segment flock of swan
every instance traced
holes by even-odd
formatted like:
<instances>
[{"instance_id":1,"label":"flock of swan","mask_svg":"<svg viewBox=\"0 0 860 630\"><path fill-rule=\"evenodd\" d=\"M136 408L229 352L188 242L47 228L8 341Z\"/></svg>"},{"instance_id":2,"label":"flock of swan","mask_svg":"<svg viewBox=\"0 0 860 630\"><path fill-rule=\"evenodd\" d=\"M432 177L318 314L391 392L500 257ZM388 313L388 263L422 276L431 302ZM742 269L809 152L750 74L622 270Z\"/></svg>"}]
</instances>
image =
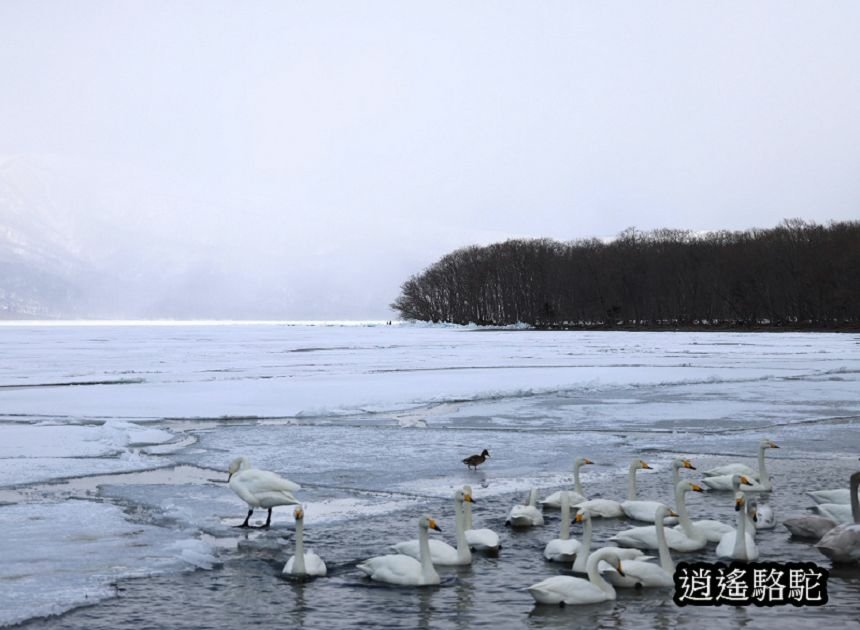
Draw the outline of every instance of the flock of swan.
<instances>
[{"instance_id":1,"label":"flock of swan","mask_svg":"<svg viewBox=\"0 0 860 630\"><path fill-rule=\"evenodd\" d=\"M640 459L632 459L628 471L628 497L622 501L587 497L580 480L580 467L594 463L583 457L574 462L574 489L554 492L538 503L538 492L533 488L524 504L512 506L505 522L515 529L544 526L543 509L561 509L560 536L546 544L543 554L547 561L570 564L570 573L585 574L586 578L563 575L552 576L526 588L538 604L581 605L615 599L617 588L648 587L672 587L675 568L671 552L693 552L716 542L715 554L718 559L750 563L760 557L755 538L758 529L773 528L776 524L772 508L754 497L773 488L765 466L765 450L779 447L770 440L763 440L759 445L758 470L737 462L702 472L702 485L679 477L682 469L696 470L690 459L676 458L671 466L674 507L659 501L643 499L637 495L636 472L651 467ZM497 553L501 547L499 535L490 529L472 527L472 488L467 485L453 492L456 547L428 535L430 530L442 531L435 519L426 514L418 519L417 538L392 545L392 553L373 557L359 563L356 567L374 581L401 586L439 585L441 579L434 566L471 565L473 552ZM815 502L817 513L785 519L784 524L793 536L817 540L816 548L836 563L860 563L860 471L851 476L849 489L821 490L808 493ZM326 576L326 565L318 555L304 549L304 512L294 493L302 487L273 473L252 468L247 459L240 457L230 462L228 481L231 489L249 505L248 515L240 527L247 527L255 508L269 510L264 528L270 525L273 506L295 505L295 553L282 569L284 574L301 577ZM715 520L690 520L685 501L687 492L704 492L703 485L712 490L732 492L736 517L734 526ZM622 517L646 524L618 531L609 539L612 544L592 551L592 519ZM582 523L582 540L570 537L571 522ZM657 558L644 554L656 549Z\"/></svg>"}]
</instances>

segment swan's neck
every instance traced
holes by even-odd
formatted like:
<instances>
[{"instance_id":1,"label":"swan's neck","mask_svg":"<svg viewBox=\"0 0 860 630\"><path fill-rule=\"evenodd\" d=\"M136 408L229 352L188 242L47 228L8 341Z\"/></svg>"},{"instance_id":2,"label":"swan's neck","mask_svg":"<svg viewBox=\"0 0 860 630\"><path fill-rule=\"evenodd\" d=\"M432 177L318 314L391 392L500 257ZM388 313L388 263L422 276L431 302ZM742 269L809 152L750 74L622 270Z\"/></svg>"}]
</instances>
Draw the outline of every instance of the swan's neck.
<instances>
[{"instance_id":1,"label":"swan's neck","mask_svg":"<svg viewBox=\"0 0 860 630\"><path fill-rule=\"evenodd\" d=\"M419 557L421 565L422 576L425 582L431 581L437 575L433 565L429 544L428 532L427 528L419 526L419 532L418 536L419 542Z\"/></svg>"},{"instance_id":2,"label":"swan's neck","mask_svg":"<svg viewBox=\"0 0 860 630\"><path fill-rule=\"evenodd\" d=\"M746 504L745 502L742 509L738 511L736 538L733 553L733 558L739 560L747 560L746 545Z\"/></svg>"},{"instance_id":3,"label":"swan's neck","mask_svg":"<svg viewBox=\"0 0 860 630\"><path fill-rule=\"evenodd\" d=\"M602 590L610 595L613 600L616 596L615 588L600 575L598 567L600 562L606 554L599 550L590 557L587 567L587 575L590 582Z\"/></svg>"},{"instance_id":4,"label":"swan's neck","mask_svg":"<svg viewBox=\"0 0 860 630\"><path fill-rule=\"evenodd\" d=\"M580 468L582 465L582 461L577 461L574 466L574 488L575 492L581 496L585 496L581 485L580 478Z\"/></svg>"},{"instance_id":5,"label":"swan's neck","mask_svg":"<svg viewBox=\"0 0 860 630\"><path fill-rule=\"evenodd\" d=\"M592 540L592 525L590 516L583 519L583 535L582 544L578 552L573 566L573 570L581 573L587 571L587 562L589 557Z\"/></svg>"},{"instance_id":6,"label":"swan's neck","mask_svg":"<svg viewBox=\"0 0 860 630\"><path fill-rule=\"evenodd\" d=\"M473 529L472 511L472 507L470 502L466 502L463 507L464 511L464 529L469 530Z\"/></svg>"},{"instance_id":7,"label":"swan's neck","mask_svg":"<svg viewBox=\"0 0 860 630\"><path fill-rule=\"evenodd\" d=\"M565 491L561 494L561 519L560 540L568 540L570 536L570 526L571 522L569 494Z\"/></svg>"},{"instance_id":8,"label":"swan's neck","mask_svg":"<svg viewBox=\"0 0 860 630\"><path fill-rule=\"evenodd\" d=\"M537 491L536 489L532 489L529 494L528 501L527 505L531 507L536 507L537 497Z\"/></svg>"},{"instance_id":9,"label":"swan's neck","mask_svg":"<svg viewBox=\"0 0 860 630\"><path fill-rule=\"evenodd\" d=\"M457 549L458 559L466 564L471 561L471 552L465 536L464 519L462 501L455 499L455 517L456 529Z\"/></svg>"},{"instance_id":10,"label":"swan's neck","mask_svg":"<svg viewBox=\"0 0 860 630\"><path fill-rule=\"evenodd\" d=\"M636 471L638 467L637 462L631 462L629 469L628 478L628 501L636 501Z\"/></svg>"},{"instance_id":11,"label":"swan's neck","mask_svg":"<svg viewBox=\"0 0 860 630\"><path fill-rule=\"evenodd\" d=\"M673 487L676 487L680 480L680 471L679 473L680 468L677 464L673 464L672 469L672 481Z\"/></svg>"},{"instance_id":12,"label":"swan's neck","mask_svg":"<svg viewBox=\"0 0 860 630\"><path fill-rule=\"evenodd\" d=\"M674 574L675 568L670 553L665 534L665 527L663 519L657 519L655 524L656 528L656 533L659 555L660 565L663 569L665 571L671 575Z\"/></svg>"},{"instance_id":13,"label":"swan's neck","mask_svg":"<svg viewBox=\"0 0 860 630\"><path fill-rule=\"evenodd\" d=\"M759 467L759 474L760 484L766 487L769 483L769 477L765 465L765 453L766 447L761 446L759 450L759 459L758 463Z\"/></svg>"},{"instance_id":14,"label":"swan's neck","mask_svg":"<svg viewBox=\"0 0 860 630\"><path fill-rule=\"evenodd\" d=\"M295 526L295 553L293 567L293 573L298 574L304 574L306 571L304 553L303 530L303 519L297 519Z\"/></svg>"},{"instance_id":15,"label":"swan's neck","mask_svg":"<svg viewBox=\"0 0 860 630\"><path fill-rule=\"evenodd\" d=\"M855 472L850 479L850 496L853 520L855 524L860 524L860 497L858 497L858 489L860 489L860 472Z\"/></svg>"},{"instance_id":16,"label":"swan's neck","mask_svg":"<svg viewBox=\"0 0 860 630\"><path fill-rule=\"evenodd\" d=\"M689 518L685 502L685 494L687 490L681 484L677 484L676 487L675 494L676 510L678 514L679 521L685 534L689 538L695 538L696 536L695 528Z\"/></svg>"}]
</instances>

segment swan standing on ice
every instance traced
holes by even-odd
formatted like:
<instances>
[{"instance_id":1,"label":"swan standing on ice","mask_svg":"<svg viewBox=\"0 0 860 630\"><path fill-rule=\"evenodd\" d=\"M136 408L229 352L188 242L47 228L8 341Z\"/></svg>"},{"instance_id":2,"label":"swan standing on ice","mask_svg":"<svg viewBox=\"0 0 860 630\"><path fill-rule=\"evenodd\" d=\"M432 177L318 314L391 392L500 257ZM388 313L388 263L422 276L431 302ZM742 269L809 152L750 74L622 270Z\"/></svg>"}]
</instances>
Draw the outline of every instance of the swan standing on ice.
<instances>
[{"instance_id":1,"label":"swan standing on ice","mask_svg":"<svg viewBox=\"0 0 860 630\"><path fill-rule=\"evenodd\" d=\"M506 521L512 527L521 528L544 525L544 517L536 506L537 494L537 489L532 489L529 493L528 498L525 504L512 506Z\"/></svg>"},{"instance_id":2,"label":"swan standing on ice","mask_svg":"<svg viewBox=\"0 0 860 630\"><path fill-rule=\"evenodd\" d=\"M580 542L570 538L570 526L571 522L570 509L570 503L567 491L562 491L561 502L561 521L560 534L559 538L551 540L546 546L544 550L544 557L549 561L570 563L574 561L575 557L581 546Z\"/></svg>"},{"instance_id":3,"label":"swan standing on ice","mask_svg":"<svg viewBox=\"0 0 860 630\"><path fill-rule=\"evenodd\" d=\"M598 564L602 561L609 563L619 574L624 575L621 561L612 548L605 548L595 551L590 557L587 564L588 580L569 576L556 576L548 578L531 586L527 589L538 604L575 605L596 603L616 599L615 589L598 573Z\"/></svg>"},{"instance_id":4,"label":"swan standing on ice","mask_svg":"<svg viewBox=\"0 0 860 630\"><path fill-rule=\"evenodd\" d=\"M245 520L239 527L249 527L249 520L255 508L261 508L268 509L266 524L260 527L266 528L270 526L273 507L283 505L296 505L300 502L291 494L300 489L300 485L286 479L272 472L251 468L250 463L245 457L238 457L229 463L228 474L228 483L231 489L244 501L248 504L249 510Z\"/></svg>"},{"instance_id":5,"label":"swan standing on ice","mask_svg":"<svg viewBox=\"0 0 860 630\"><path fill-rule=\"evenodd\" d=\"M720 490L727 491L732 490L732 475L739 474L746 476L752 480L744 490L744 492L768 492L772 490L772 484L765 466L765 450L771 448L779 448L775 443L766 439L759 442L758 473L746 465L737 463L713 468L704 472L703 484L714 490Z\"/></svg>"},{"instance_id":6,"label":"swan standing on ice","mask_svg":"<svg viewBox=\"0 0 860 630\"><path fill-rule=\"evenodd\" d=\"M858 498L858 488L860 488L860 472L854 472L850 478L850 493L853 523L839 525L828 531L816 545L820 552L829 558L835 563L860 563L860 498Z\"/></svg>"},{"instance_id":7,"label":"swan standing on ice","mask_svg":"<svg viewBox=\"0 0 860 630\"><path fill-rule=\"evenodd\" d=\"M423 516L418 520L419 560L399 553L373 557L357 565L357 568L369 576L372 580L397 585L414 586L435 585L440 583L440 578L433 565L430 553L428 535L428 529L441 531L434 520L428 516Z\"/></svg>"},{"instance_id":8,"label":"swan standing on ice","mask_svg":"<svg viewBox=\"0 0 860 630\"><path fill-rule=\"evenodd\" d=\"M687 511L685 501L685 495L687 491L703 492L701 487L687 480L682 480L677 485L675 491L675 500L678 517L680 522L679 529L666 530L665 535L668 546L672 549L680 551L694 551L704 548L708 541L704 531L696 528L690 520ZM633 547L641 549L654 549L658 547L656 526L643 526L621 531L609 539L624 547Z\"/></svg>"},{"instance_id":9,"label":"swan standing on ice","mask_svg":"<svg viewBox=\"0 0 860 630\"><path fill-rule=\"evenodd\" d=\"M291 556L282 570L283 574L298 576L306 576L321 577L326 575L327 569L323 560L311 550L304 552L303 527L303 522L304 512L301 506L297 506L294 511L295 523L295 555Z\"/></svg>"},{"instance_id":10,"label":"swan standing on ice","mask_svg":"<svg viewBox=\"0 0 860 630\"><path fill-rule=\"evenodd\" d=\"M477 529L473 529L472 512L472 505L473 501L463 503L464 511L464 523L466 540L472 551L482 551L492 553L497 552L502 548L498 534L492 530L485 528ZM467 485L463 487L463 492L471 497L472 491L471 486Z\"/></svg>"},{"instance_id":11,"label":"swan standing on ice","mask_svg":"<svg viewBox=\"0 0 860 630\"><path fill-rule=\"evenodd\" d=\"M670 587L674 586L673 578L675 567L666 541L664 521L669 516L677 516L672 510L665 506L657 508L655 526L659 555L659 565L641 560L624 560L624 576L611 569L606 572L605 576L614 586L631 588L640 587Z\"/></svg>"},{"instance_id":12,"label":"swan standing on ice","mask_svg":"<svg viewBox=\"0 0 860 630\"><path fill-rule=\"evenodd\" d=\"M465 527L463 509L463 502L474 503L471 494L466 493L462 490L456 490L454 496L457 548L453 547L447 543L434 539L429 541L430 556L433 564L448 566L466 565L471 564L472 558L470 548L465 536ZM398 553L418 559L420 558L421 548L420 538L394 544L393 549Z\"/></svg>"},{"instance_id":13,"label":"swan standing on ice","mask_svg":"<svg viewBox=\"0 0 860 630\"><path fill-rule=\"evenodd\" d=\"M636 500L635 474L629 479L628 500L621 503L621 507L625 515L629 518L634 520L652 523L657 523L656 514L658 509L664 507L671 511L670 507L664 503L656 501L644 500ZM680 478L678 470L681 467L695 469L688 460L680 459L675 459L672 463L672 474L673 484L672 489L676 486ZM640 462L644 467L651 468L644 462ZM671 519L670 525L678 521L675 519Z\"/></svg>"},{"instance_id":14,"label":"swan standing on ice","mask_svg":"<svg viewBox=\"0 0 860 630\"><path fill-rule=\"evenodd\" d=\"M574 491L569 491L569 498L571 505L586 501L587 499L584 493L580 480L580 468L584 465L591 465L594 463L586 458L579 458L575 460L573 469L574 481ZM540 502L543 508L558 509L561 507L561 491L555 491Z\"/></svg>"},{"instance_id":15,"label":"swan standing on ice","mask_svg":"<svg viewBox=\"0 0 860 630\"><path fill-rule=\"evenodd\" d=\"M752 534L746 530L749 520L747 514L747 503L744 495L741 491L735 502L735 509L737 513L737 529L725 534L720 541L716 548L716 557L741 562L752 562L758 559L759 554L758 549Z\"/></svg>"}]
</instances>

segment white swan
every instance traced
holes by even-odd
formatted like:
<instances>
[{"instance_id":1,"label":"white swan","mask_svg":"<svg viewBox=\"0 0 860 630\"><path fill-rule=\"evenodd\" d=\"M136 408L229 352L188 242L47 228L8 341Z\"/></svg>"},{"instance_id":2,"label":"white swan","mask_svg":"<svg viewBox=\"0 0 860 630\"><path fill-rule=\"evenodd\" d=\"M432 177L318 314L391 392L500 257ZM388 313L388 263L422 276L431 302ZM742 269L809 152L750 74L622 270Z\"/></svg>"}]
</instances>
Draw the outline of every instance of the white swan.
<instances>
[{"instance_id":1,"label":"white swan","mask_svg":"<svg viewBox=\"0 0 860 630\"><path fill-rule=\"evenodd\" d=\"M677 516L672 510L665 506L657 508L655 525L659 554L659 565L641 560L624 561L624 575L619 575L616 571L609 569L604 576L616 587L669 587L674 586L673 576L675 569L666 540L664 519L670 516Z\"/></svg>"},{"instance_id":2,"label":"white swan","mask_svg":"<svg viewBox=\"0 0 860 630\"><path fill-rule=\"evenodd\" d=\"M605 561L609 563L622 575L624 574L621 561L612 549L604 548L594 552L589 559L587 569L588 580L569 576L554 576L532 585L527 589L538 604L575 605L596 603L616 599L616 593L614 589L599 573L597 568L600 561Z\"/></svg>"},{"instance_id":3,"label":"white swan","mask_svg":"<svg viewBox=\"0 0 860 630\"><path fill-rule=\"evenodd\" d=\"M828 518L839 524L851 524L853 521L853 512L850 504L826 503L814 505L811 509L821 516Z\"/></svg>"},{"instance_id":4,"label":"white swan","mask_svg":"<svg viewBox=\"0 0 860 630\"><path fill-rule=\"evenodd\" d=\"M708 542L704 532L694 527L688 516L685 501L685 493L689 491L703 492L701 487L687 480L682 480L677 485L675 491L675 499L677 512L680 523L680 529L672 529L664 531L668 546L672 549L680 551L693 551L703 548ZM642 526L619 532L609 539L624 547L633 547L643 549L654 549L658 547L656 526Z\"/></svg>"},{"instance_id":5,"label":"white swan","mask_svg":"<svg viewBox=\"0 0 860 630\"><path fill-rule=\"evenodd\" d=\"M703 484L714 490L732 491L731 480L733 474L740 474L748 477L751 481L747 484L748 488L743 488L744 492L767 492L772 490L772 484L765 466L765 450L771 448L779 448L775 443L766 439L759 442L758 471L752 470L749 466L742 464L731 464L713 468L704 472Z\"/></svg>"},{"instance_id":6,"label":"white swan","mask_svg":"<svg viewBox=\"0 0 860 630\"><path fill-rule=\"evenodd\" d=\"M737 529L724 535L715 549L718 558L723 558L741 562L753 562L758 558L759 554L757 546L753 537L747 530L748 521L746 500L744 494L740 493L735 502L735 508L737 512Z\"/></svg>"},{"instance_id":7,"label":"white swan","mask_svg":"<svg viewBox=\"0 0 860 630\"><path fill-rule=\"evenodd\" d=\"M712 519L700 519L692 522L693 527L704 535L708 542L715 543L719 543L725 534L735 531L731 525ZM741 489L741 483L748 487L752 480L744 475L731 475L730 484L736 495ZM755 528L751 518L748 521L748 531L754 532ZM674 529L682 529L679 525Z\"/></svg>"},{"instance_id":8,"label":"white swan","mask_svg":"<svg viewBox=\"0 0 860 630\"><path fill-rule=\"evenodd\" d=\"M805 493L812 498L815 502L820 504L822 503L845 504L850 505L851 497L850 490L846 488L823 490L809 492Z\"/></svg>"},{"instance_id":9,"label":"white swan","mask_svg":"<svg viewBox=\"0 0 860 630\"><path fill-rule=\"evenodd\" d=\"M532 489L529 493L526 503L521 505L516 505L512 507L507 518L506 522L516 528L522 528L534 526L542 526L544 523L544 517L536 506L537 494L537 489Z\"/></svg>"},{"instance_id":10,"label":"white swan","mask_svg":"<svg viewBox=\"0 0 860 630\"><path fill-rule=\"evenodd\" d=\"M454 494L454 500L457 547L453 547L449 544L439 540L429 540L429 548L433 565L451 566L466 565L471 564L472 558L470 548L465 536L465 527L463 511L463 502L474 502L470 494L466 494L463 490L457 489ZM421 551L420 546L420 540L413 539L393 545L393 549L398 553L419 559Z\"/></svg>"},{"instance_id":11,"label":"white swan","mask_svg":"<svg viewBox=\"0 0 860 630\"><path fill-rule=\"evenodd\" d=\"M463 503L464 511L464 523L466 540L470 548L475 551L481 551L493 553L501 550L501 544L498 534L492 530L487 528L473 529L472 512L472 501ZM471 486L467 485L463 487L463 492L471 496L472 492Z\"/></svg>"},{"instance_id":12,"label":"white swan","mask_svg":"<svg viewBox=\"0 0 860 630\"><path fill-rule=\"evenodd\" d=\"M586 510L580 510L575 517L575 522L581 522L583 525L583 532L580 550L577 551L575 560L572 566L572 572L577 573L586 573L587 569L587 563L591 553L592 537L592 523L590 513ZM650 558L650 556L646 556L641 550L633 548L622 548L609 546L603 549L612 549L622 561L638 559L643 560ZM598 567L610 566L605 564Z\"/></svg>"},{"instance_id":13,"label":"white swan","mask_svg":"<svg viewBox=\"0 0 860 630\"><path fill-rule=\"evenodd\" d=\"M768 529L773 529L776 524L775 515L771 506L765 503L761 503L754 500L749 502L749 510L753 515L753 530Z\"/></svg>"},{"instance_id":14,"label":"white swan","mask_svg":"<svg viewBox=\"0 0 860 630\"><path fill-rule=\"evenodd\" d=\"M628 500L621 503L621 507L627 517L634 520L652 523L656 522L656 513L659 508L664 507L671 511L671 508L663 502L644 500L635 500L636 489L634 477L633 484L629 486L629 493ZM677 458L672 461L671 467L672 473L672 488L674 489L680 480L679 468L695 469L690 460L686 459ZM677 522L677 518L666 519L665 524L673 524Z\"/></svg>"},{"instance_id":15,"label":"white swan","mask_svg":"<svg viewBox=\"0 0 860 630\"><path fill-rule=\"evenodd\" d=\"M624 511L621 502L608 499L592 499L585 501L576 503L574 507L587 510L591 513L592 517L615 518L624 516ZM639 468L648 469L652 468L642 460L637 459L633 459L630 464L628 471L628 501L635 500L635 473Z\"/></svg>"},{"instance_id":16,"label":"white swan","mask_svg":"<svg viewBox=\"0 0 860 630\"><path fill-rule=\"evenodd\" d=\"M816 545L820 552L829 558L835 563L860 563L860 498L858 498L858 488L860 488L860 472L854 472L850 478L850 485L851 505L853 517L853 523L839 525L828 531Z\"/></svg>"},{"instance_id":17,"label":"white swan","mask_svg":"<svg viewBox=\"0 0 860 630\"><path fill-rule=\"evenodd\" d=\"M570 538L570 526L571 522L570 509L570 503L567 491L562 491L561 502L561 516L560 537L548 542L544 550L544 556L546 560L556 562L573 562L577 553L581 546L581 542Z\"/></svg>"},{"instance_id":18,"label":"white swan","mask_svg":"<svg viewBox=\"0 0 860 630\"><path fill-rule=\"evenodd\" d=\"M819 541L827 532L838 525L832 519L816 515L806 514L800 516L788 518L783 521L783 525L789 530L791 536L795 538Z\"/></svg>"},{"instance_id":19,"label":"white swan","mask_svg":"<svg viewBox=\"0 0 860 630\"><path fill-rule=\"evenodd\" d=\"M593 465L592 461L586 458L579 458L575 460L573 469L574 481L574 490L569 492L569 498L572 506L573 505L587 500L580 481L580 468L584 465ZM559 509L561 506L561 491L555 491L540 502L543 508Z\"/></svg>"},{"instance_id":20,"label":"white swan","mask_svg":"<svg viewBox=\"0 0 860 630\"><path fill-rule=\"evenodd\" d=\"M441 531L434 520L428 516L423 516L418 520L419 530L418 536L420 553L420 560L400 554L393 554L373 557L357 565L357 568L366 574L373 580L397 585L418 586L440 584L440 578L433 565L430 554L428 535L428 529Z\"/></svg>"},{"instance_id":21,"label":"white swan","mask_svg":"<svg viewBox=\"0 0 860 630\"><path fill-rule=\"evenodd\" d=\"M301 506L297 506L294 511L295 523L295 555L291 556L282 570L283 574L298 576L316 576L321 577L326 575L327 569L323 560L311 550L304 552L303 527L303 522L304 512Z\"/></svg>"},{"instance_id":22,"label":"white swan","mask_svg":"<svg viewBox=\"0 0 860 630\"><path fill-rule=\"evenodd\" d=\"M244 501L248 504L249 510L245 520L240 527L249 527L249 520L255 508L269 509L266 523L261 527L266 528L270 526L273 507L281 505L295 505L300 502L291 494L300 489L300 485L286 479L272 472L251 468L249 461L243 457L239 457L230 462L228 469L228 483L231 489Z\"/></svg>"}]
</instances>

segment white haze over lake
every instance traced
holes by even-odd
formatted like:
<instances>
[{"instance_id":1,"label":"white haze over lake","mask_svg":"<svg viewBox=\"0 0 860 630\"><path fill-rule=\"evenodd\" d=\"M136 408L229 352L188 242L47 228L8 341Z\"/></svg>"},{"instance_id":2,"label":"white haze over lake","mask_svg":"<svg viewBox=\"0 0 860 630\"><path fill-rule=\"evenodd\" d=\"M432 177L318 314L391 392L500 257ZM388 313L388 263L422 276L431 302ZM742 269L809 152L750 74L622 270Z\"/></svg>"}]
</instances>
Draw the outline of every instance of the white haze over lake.
<instances>
[{"instance_id":1,"label":"white haze over lake","mask_svg":"<svg viewBox=\"0 0 860 630\"><path fill-rule=\"evenodd\" d=\"M860 152L860 41L856 36L860 7L855 1L814 4L774 2L617 2L473 3L325 2L62 2L11 0L0 6L0 236L58 256L55 266L78 271L95 294L90 312L116 317L385 318L402 281L455 247L516 237L576 238L613 235L626 228L740 229L771 226L787 216L818 220L857 218Z\"/></svg>"}]
</instances>

